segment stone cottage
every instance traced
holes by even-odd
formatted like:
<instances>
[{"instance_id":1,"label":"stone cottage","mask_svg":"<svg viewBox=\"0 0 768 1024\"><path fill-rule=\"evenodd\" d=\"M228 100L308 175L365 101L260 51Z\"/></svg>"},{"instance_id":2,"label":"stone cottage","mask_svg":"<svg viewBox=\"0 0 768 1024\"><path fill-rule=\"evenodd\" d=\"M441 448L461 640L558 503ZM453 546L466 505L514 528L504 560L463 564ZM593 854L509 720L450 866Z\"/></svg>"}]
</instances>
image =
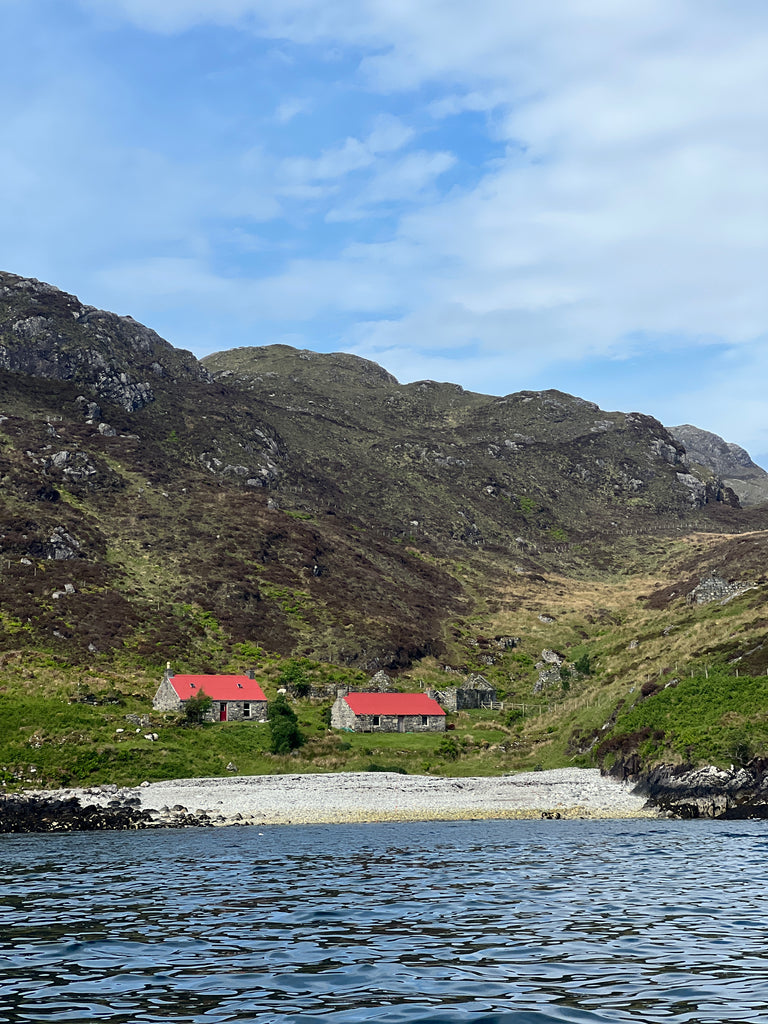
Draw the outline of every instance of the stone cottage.
<instances>
[{"instance_id":1,"label":"stone cottage","mask_svg":"<svg viewBox=\"0 0 768 1024\"><path fill-rule=\"evenodd\" d=\"M441 732L445 730L445 712L435 700L422 693L351 693L337 698L331 711L331 727L357 732Z\"/></svg>"},{"instance_id":2,"label":"stone cottage","mask_svg":"<svg viewBox=\"0 0 768 1024\"><path fill-rule=\"evenodd\" d=\"M497 702L497 693L493 685L481 674L472 674L458 687L450 687L439 690L427 690L428 695L438 701L448 710L455 711L484 708L493 709Z\"/></svg>"},{"instance_id":3,"label":"stone cottage","mask_svg":"<svg viewBox=\"0 0 768 1024\"><path fill-rule=\"evenodd\" d=\"M168 669L153 700L153 709L161 711L179 711L189 698L203 693L212 699L212 705L204 717L204 721L265 721L267 717L267 700L259 684L250 675L174 675Z\"/></svg>"}]
</instances>

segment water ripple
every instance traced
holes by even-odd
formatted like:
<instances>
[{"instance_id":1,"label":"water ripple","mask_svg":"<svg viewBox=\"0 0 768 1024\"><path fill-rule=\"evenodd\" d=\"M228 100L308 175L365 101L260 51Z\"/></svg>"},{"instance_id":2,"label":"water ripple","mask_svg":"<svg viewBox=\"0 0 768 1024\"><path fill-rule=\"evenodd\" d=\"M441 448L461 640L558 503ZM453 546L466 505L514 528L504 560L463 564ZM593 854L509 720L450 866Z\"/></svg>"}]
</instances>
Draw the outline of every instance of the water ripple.
<instances>
[{"instance_id":1,"label":"water ripple","mask_svg":"<svg viewBox=\"0 0 768 1024\"><path fill-rule=\"evenodd\" d=\"M223 830L2 837L5 870L0 905L0 1024L105 1021L117 1024L252 1022L256 1024L415 1024L598 1024L602 1022L768 1024L768 955L765 943L766 899L763 876L768 842L761 823L663 822L508 822L403 823L399 824Z\"/></svg>"}]
</instances>

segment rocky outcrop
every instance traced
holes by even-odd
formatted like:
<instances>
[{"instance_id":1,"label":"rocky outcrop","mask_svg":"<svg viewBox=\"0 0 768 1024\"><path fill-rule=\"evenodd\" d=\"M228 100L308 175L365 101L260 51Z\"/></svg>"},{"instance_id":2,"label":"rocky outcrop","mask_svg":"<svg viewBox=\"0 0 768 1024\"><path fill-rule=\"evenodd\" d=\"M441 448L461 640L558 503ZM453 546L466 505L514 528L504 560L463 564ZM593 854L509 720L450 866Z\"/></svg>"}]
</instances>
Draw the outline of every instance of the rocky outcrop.
<instances>
[{"instance_id":1,"label":"rocky outcrop","mask_svg":"<svg viewBox=\"0 0 768 1024\"><path fill-rule=\"evenodd\" d=\"M553 650L545 649L541 653L541 660L534 665L539 674L533 689L534 694L539 694L549 687L562 685L561 669L565 662L564 656Z\"/></svg>"},{"instance_id":2,"label":"rocky outcrop","mask_svg":"<svg viewBox=\"0 0 768 1024\"><path fill-rule=\"evenodd\" d=\"M227 816L202 809L193 812L180 804L173 807L153 808L142 808L142 802L134 790L122 790L113 784L84 791L39 791L0 795L0 833L82 832L87 831L203 827L243 824L244 820L241 814Z\"/></svg>"},{"instance_id":3,"label":"rocky outcrop","mask_svg":"<svg viewBox=\"0 0 768 1024\"><path fill-rule=\"evenodd\" d=\"M685 446L689 462L695 463L709 469L721 479L724 486L733 490L744 507L768 503L768 473L753 462L748 453L738 445L727 442L718 435L688 424L668 428L675 439Z\"/></svg>"},{"instance_id":4,"label":"rocky outcrop","mask_svg":"<svg viewBox=\"0 0 768 1024\"><path fill-rule=\"evenodd\" d=\"M717 601L724 604L753 588L755 585L741 581L730 581L713 571L701 581L686 597L689 604L705 604Z\"/></svg>"},{"instance_id":5,"label":"rocky outcrop","mask_svg":"<svg viewBox=\"0 0 768 1024\"><path fill-rule=\"evenodd\" d=\"M119 316L81 303L76 297L37 280L0 272L0 369L44 378L81 383L100 399L133 412L155 401L154 386L161 381L210 381L209 375L191 353L177 349L129 316Z\"/></svg>"},{"instance_id":6,"label":"rocky outcrop","mask_svg":"<svg viewBox=\"0 0 768 1024\"><path fill-rule=\"evenodd\" d=\"M650 804L671 817L685 819L709 818L724 819L768 818L768 759L755 758L742 767L723 769L712 766L694 768L689 765L675 765L661 764L644 771L637 771L638 765L627 762L615 765L610 774L621 779L635 783L634 792L646 796Z\"/></svg>"}]
</instances>

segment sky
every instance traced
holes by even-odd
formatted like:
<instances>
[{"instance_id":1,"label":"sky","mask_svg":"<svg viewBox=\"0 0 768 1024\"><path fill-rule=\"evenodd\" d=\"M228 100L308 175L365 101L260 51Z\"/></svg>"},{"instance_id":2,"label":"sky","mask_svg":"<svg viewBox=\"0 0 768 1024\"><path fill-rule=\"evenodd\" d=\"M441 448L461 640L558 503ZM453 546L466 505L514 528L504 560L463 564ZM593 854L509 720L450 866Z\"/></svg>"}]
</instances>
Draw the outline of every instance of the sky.
<instances>
[{"instance_id":1,"label":"sky","mask_svg":"<svg viewBox=\"0 0 768 1024\"><path fill-rule=\"evenodd\" d=\"M374 360L404 382L431 378L492 395L554 387L598 403L603 409L646 412L670 426L686 422L716 432L768 466L768 9L764 0L538 0L143 0L0 0L2 116L0 127L0 269L50 282L87 303L134 317L199 357L236 346L281 343L323 352L346 351Z\"/></svg>"}]
</instances>

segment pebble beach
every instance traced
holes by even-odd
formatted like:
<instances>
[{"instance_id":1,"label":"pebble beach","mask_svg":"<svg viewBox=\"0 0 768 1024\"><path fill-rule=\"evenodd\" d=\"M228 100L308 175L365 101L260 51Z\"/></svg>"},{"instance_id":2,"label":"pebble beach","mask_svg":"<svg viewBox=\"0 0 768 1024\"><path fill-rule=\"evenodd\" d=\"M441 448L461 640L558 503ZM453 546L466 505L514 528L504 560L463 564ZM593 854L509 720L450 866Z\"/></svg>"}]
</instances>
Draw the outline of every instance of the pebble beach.
<instances>
[{"instance_id":1,"label":"pebble beach","mask_svg":"<svg viewBox=\"0 0 768 1024\"><path fill-rule=\"evenodd\" d=\"M496 777L450 778L377 773L302 774L188 779L150 783L118 792L121 797L171 823L182 814L208 819L212 825L249 824L278 825L323 823L502 818L622 818L655 817L658 812L646 807L646 798L632 792L631 786L600 775L597 769L569 768ZM115 797L115 787L103 787L73 792L82 802L104 806Z\"/></svg>"}]
</instances>

